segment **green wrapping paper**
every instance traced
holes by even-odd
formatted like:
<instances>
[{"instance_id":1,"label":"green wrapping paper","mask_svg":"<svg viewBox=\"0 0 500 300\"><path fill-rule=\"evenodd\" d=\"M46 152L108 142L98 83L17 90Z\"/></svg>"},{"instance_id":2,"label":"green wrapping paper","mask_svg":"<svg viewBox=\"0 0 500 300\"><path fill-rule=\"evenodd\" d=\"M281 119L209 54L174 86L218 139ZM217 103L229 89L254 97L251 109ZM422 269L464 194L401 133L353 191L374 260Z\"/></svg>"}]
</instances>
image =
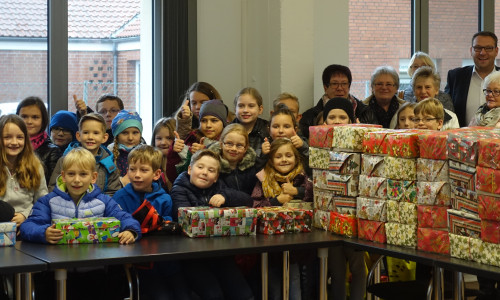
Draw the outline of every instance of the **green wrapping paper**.
<instances>
[{"instance_id":1,"label":"green wrapping paper","mask_svg":"<svg viewBox=\"0 0 500 300\"><path fill-rule=\"evenodd\" d=\"M413 203L405 202L400 202L391 200L387 200L387 221L390 222L405 224L410 225L417 225L417 205Z\"/></svg>"},{"instance_id":2,"label":"green wrapping paper","mask_svg":"<svg viewBox=\"0 0 500 300\"><path fill-rule=\"evenodd\" d=\"M387 195L389 200L404 202L417 203L417 192L416 181L397 180L387 179Z\"/></svg>"},{"instance_id":3,"label":"green wrapping paper","mask_svg":"<svg viewBox=\"0 0 500 300\"><path fill-rule=\"evenodd\" d=\"M417 244L417 227L414 225L410 225L390 222L385 224L387 239L387 244L389 244L408 247L412 248L416 248Z\"/></svg>"},{"instance_id":4,"label":"green wrapping paper","mask_svg":"<svg viewBox=\"0 0 500 300\"><path fill-rule=\"evenodd\" d=\"M482 248L482 243L483 243L480 239L476 238L469 237L457 235L449 232L450 248L450 256L462 259L471 261L482 262L482 256L484 256Z\"/></svg>"},{"instance_id":5,"label":"green wrapping paper","mask_svg":"<svg viewBox=\"0 0 500 300\"><path fill-rule=\"evenodd\" d=\"M385 177L385 170L384 157L382 156L370 155L366 154L362 154L361 167L361 174L362 174L374 177Z\"/></svg>"},{"instance_id":6,"label":"green wrapping paper","mask_svg":"<svg viewBox=\"0 0 500 300\"><path fill-rule=\"evenodd\" d=\"M479 262L486 264L495 266L500 267L500 244L489 243L484 241L482 241L480 246L479 255Z\"/></svg>"},{"instance_id":7,"label":"green wrapping paper","mask_svg":"<svg viewBox=\"0 0 500 300\"><path fill-rule=\"evenodd\" d=\"M325 170L329 168L329 150L325 149L317 148L313 147L309 147L309 164L310 168L321 169L325 169Z\"/></svg>"},{"instance_id":8,"label":"green wrapping paper","mask_svg":"<svg viewBox=\"0 0 500 300\"><path fill-rule=\"evenodd\" d=\"M431 181L435 182L440 181L449 181L449 169L447 160L437 160L421 158L417 158L417 181Z\"/></svg>"},{"instance_id":9,"label":"green wrapping paper","mask_svg":"<svg viewBox=\"0 0 500 300\"><path fill-rule=\"evenodd\" d=\"M120 221L112 217L94 217L92 218L57 219L53 219L51 224L55 224L55 228L61 230L63 234L63 238L57 244L68 244L91 243L118 242L119 240L118 235L120 231Z\"/></svg>"},{"instance_id":10,"label":"green wrapping paper","mask_svg":"<svg viewBox=\"0 0 500 300\"><path fill-rule=\"evenodd\" d=\"M417 177L416 172L416 159L408 158L384 157L385 169L385 177L390 179L403 180L416 180Z\"/></svg>"}]
</instances>

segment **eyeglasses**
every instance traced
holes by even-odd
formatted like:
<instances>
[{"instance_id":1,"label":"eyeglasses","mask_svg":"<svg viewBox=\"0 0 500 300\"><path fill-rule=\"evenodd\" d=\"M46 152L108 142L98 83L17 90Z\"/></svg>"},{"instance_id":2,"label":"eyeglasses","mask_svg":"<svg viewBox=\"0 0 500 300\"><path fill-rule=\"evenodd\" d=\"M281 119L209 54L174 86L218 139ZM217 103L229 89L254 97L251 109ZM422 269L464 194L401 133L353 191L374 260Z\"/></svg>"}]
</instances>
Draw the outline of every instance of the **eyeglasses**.
<instances>
[{"instance_id":1,"label":"eyeglasses","mask_svg":"<svg viewBox=\"0 0 500 300\"><path fill-rule=\"evenodd\" d=\"M490 94L494 96L495 97L499 97L500 95L500 90L495 90L483 89L483 93L485 96L489 96Z\"/></svg>"},{"instance_id":2,"label":"eyeglasses","mask_svg":"<svg viewBox=\"0 0 500 300\"><path fill-rule=\"evenodd\" d=\"M120 110L121 109L116 109L106 110L102 109L104 110L100 110L97 112L101 115L113 114L117 114Z\"/></svg>"},{"instance_id":3,"label":"eyeglasses","mask_svg":"<svg viewBox=\"0 0 500 300\"><path fill-rule=\"evenodd\" d=\"M245 145L241 144L235 144L231 142L223 142L224 146L229 149L233 148L235 145L237 150L243 150L245 147Z\"/></svg>"},{"instance_id":4,"label":"eyeglasses","mask_svg":"<svg viewBox=\"0 0 500 300\"><path fill-rule=\"evenodd\" d=\"M329 82L329 87L331 87L335 89L339 87L343 88L344 89L348 87L349 83L347 82L340 82L342 83L336 82L331 82L330 84Z\"/></svg>"},{"instance_id":5,"label":"eyeglasses","mask_svg":"<svg viewBox=\"0 0 500 300\"><path fill-rule=\"evenodd\" d=\"M416 118L412 120L416 123L420 123L422 121L424 123L428 123L434 120L436 120L439 118L426 118L420 119L421 118Z\"/></svg>"},{"instance_id":6,"label":"eyeglasses","mask_svg":"<svg viewBox=\"0 0 500 300\"><path fill-rule=\"evenodd\" d=\"M482 52L482 50L485 50L485 52L491 52L496 48L492 46L481 47L483 46L474 46L472 47L475 52L478 53Z\"/></svg>"},{"instance_id":7,"label":"eyeglasses","mask_svg":"<svg viewBox=\"0 0 500 300\"><path fill-rule=\"evenodd\" d=\"M71 132L70 130L60 127L53 127L52 126L51 131L57 134L61 133L66 134L70 134Z\"/></svg>"},{"instance_id":8,"label":"eyeglasses","mask_svg":"<svg viewBox=\"0 0 500 300\"><path fill-rule=\"evenodd\" d=\"M374 86L376 86L378 88L386 87L387 88L395 87L396 86L395 84L387 83L375 83Z\"/></svg>"}]
</instances>

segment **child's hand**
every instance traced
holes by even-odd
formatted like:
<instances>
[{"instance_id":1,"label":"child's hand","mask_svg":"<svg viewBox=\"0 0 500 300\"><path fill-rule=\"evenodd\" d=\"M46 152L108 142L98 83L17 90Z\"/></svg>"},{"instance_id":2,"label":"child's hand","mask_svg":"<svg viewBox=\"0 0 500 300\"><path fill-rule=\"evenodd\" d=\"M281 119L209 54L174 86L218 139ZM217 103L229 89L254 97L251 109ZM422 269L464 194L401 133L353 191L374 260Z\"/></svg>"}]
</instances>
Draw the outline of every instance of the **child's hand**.
<instances>
[{"instance_id":1,"label":"child's hand","mask_svg":"<svg viewBox=\"0 0 500 300\"><path fill-rule=\"evenodd\" d=\"M282 192L281 194L277 196L277 200L282 204L284 204L292 200L294 198L290 195Z\"/></svg>"},{"instance_id":2,"label":"child's hand","mask_svg":"<svg viewBox=\"0 0 500 300\"><path fill-rule=\"evenodd\" d=\"M75 105L77 111L79 111L81 116L86 115L87 111L87 106L83 99L77 99L79 98L75 95L73 95L73 97Z\"/></svg>"},{"instance_id":3,"label":"child's hand","mask_svg":"<svg viewBox=\"0 0 500 300\"><path fill-rule=\"evenodd\" d=\"M47 228L45 232L45 237L47 242L51 244L56 244L63 238L63 234L61 230L55 228L55 224L53 224L53 225Z\"/></svg>"},{"instance_id":4,"label":"child's hand","mask_svg":"<svg viewBox=\"0 0 500 300\"><path fill-rule=\"evenodd\" d=\"M26 220L26 218L23 214L19 213L15 213L14 216L11 221L16 223L18 227Z\"/></svg>"},{"instance_id":5,"label":"child's hand","mask_svg":"<svg viewBox=\"0 0 500 300\"><path fill-rule=\"evenodd\" d=\"M120 244L131 244L135 242L134 234L131 231L127 230L118 234Z\"/></svg>"},{"instance_id":6,"label":"child's hand","mask_svg":"<svg viewBox=\"0 0 500 300\"><path fill-rule=\"evenodd\" d=\"M294 187L292 183L291 184L289 180L287 177L287 182L283 184L282 185L282 192L289 195L293 197L294 196L298 194L298 191L296 187Z\"/></svg>"},{"instance_id":7,"label":"child's hand","mask_svg":"<svg viewBox=\"0 0 500 300\"><path fill-rule=\"evenodd\" d=\"M270 143L267 138L268 137L264 138L264 142L263 142L261 147L262 149L262 154L267 155L270 151L271 144Z\"/></svg>"},{"instance_id":8,"label":"child's hand","mask_svg":"<svg viewBox=\"0 0 500 300\"><path fill-rule=\"evenodd\" d=\"M205 137L203 137L200 139L200 143L193 143L191 147L191 153L193 154L197 152L197 151L205 148L204 141Z\"/></svg>"},{"instance_id":9,"label":"child's hand","mask_svg":"<svg viewBox=\"0 0 500 300\"><path fill-rule=\"evenodd\" d=\"M209 201L209 205L216 207L221 207L225 202L225 198L221 194L217 194L213 196L212 196Z\"/></svg>"},{"instance_id":10,"label":"child's hand","mask_svg":"<svg viewBox=\"0 0 500 300\"><path fill-rule=\"evenodd\" d=\"M298 136L295 130L294 129L294 134L290 139L295 148L301 148L303 145L304 144L302 139Z\"/></svg>"},{"instance_id":11,"label":"child's hand","mask_svg":"<svg viewBox=\"0 0 500 300\"><path fill-rule=\"evenodd\" d=\"M176 131L174 131L175 139L174 145L173 146L173 150L178 153L181 152L184 147L184 140L181 139L179 135Z\"/></svg>"},{"instance_id":12,"label":"child's hand","mask_svg":"<svg viewBox=\"0 0 500 300\"><path fill-rule=\"evenodd\" d=\"M181 119L188 119L191 115L191 111L189 103L189 100L186 100L183 105L181 109Z\"/></svg>"}]
</instances>

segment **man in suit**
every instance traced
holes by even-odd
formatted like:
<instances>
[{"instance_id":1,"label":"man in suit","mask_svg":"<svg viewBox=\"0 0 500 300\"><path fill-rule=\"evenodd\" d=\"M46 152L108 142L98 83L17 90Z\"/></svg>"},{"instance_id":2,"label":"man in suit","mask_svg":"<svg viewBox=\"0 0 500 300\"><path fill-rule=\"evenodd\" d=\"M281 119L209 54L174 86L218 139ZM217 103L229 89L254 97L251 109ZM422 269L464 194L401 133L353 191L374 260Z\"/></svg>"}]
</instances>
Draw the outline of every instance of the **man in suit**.
<instances>
[{"instance_id":1,"label":"man in suit","mask_svg":"<svg viewBox=\"0 0 500 300\"><path fill-rule=\"evenodd\" d=\"M484 78L491 73L500 70L495 65L495 59L498 53L498 38L494 33L486 31L482 31L475 34L472 38L472 45L470 49L471 56L474 62L474 66L469 66L453 69L448 72L447 83L445 90L452 98L455 111L457 115L461 127L467 126L475 114L480 105L485 103L485 97L482 91L483 87Z\"/></svg>"}]
</instances>

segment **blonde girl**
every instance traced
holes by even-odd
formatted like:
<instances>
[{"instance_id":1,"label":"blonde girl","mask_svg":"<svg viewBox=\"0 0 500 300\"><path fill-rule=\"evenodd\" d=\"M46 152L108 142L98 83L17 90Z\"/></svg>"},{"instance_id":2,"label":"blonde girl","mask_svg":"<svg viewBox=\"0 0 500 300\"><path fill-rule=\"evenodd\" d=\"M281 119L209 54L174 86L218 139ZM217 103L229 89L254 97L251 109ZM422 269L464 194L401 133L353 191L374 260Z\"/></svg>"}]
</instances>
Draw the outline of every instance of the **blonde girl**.
<instances>
[{"instance_id":1,"label":"blonde girl","mask_svg":"<svg viewBox=\"0 0 500 300\"><path fill-rule=\"evenodd\" d=\"M168 192L172 189L172 183L168 179L166 175L166 169L167 155L172 146L175 139L174 131L175 133L176 122L174 118L164 117L157 121L154 128L152 137L151 144L161 150L164 158L161 168L162 174L160 178L160 182L165 190Z\"/></svg>"},{"instance_id":2,"label":"blonde girl","mask_svg":"<svg viewBox=\"0 0 500 300\"><path fill-rule=\"evenodd\" d=\"M408 103L403 104L398 110L391 121L390 128L397 129L411 129L415 128L415 124L414 122L415 116L414 109L416 105L416 103L406 102Z\"/></svg>"}]
</instances>

